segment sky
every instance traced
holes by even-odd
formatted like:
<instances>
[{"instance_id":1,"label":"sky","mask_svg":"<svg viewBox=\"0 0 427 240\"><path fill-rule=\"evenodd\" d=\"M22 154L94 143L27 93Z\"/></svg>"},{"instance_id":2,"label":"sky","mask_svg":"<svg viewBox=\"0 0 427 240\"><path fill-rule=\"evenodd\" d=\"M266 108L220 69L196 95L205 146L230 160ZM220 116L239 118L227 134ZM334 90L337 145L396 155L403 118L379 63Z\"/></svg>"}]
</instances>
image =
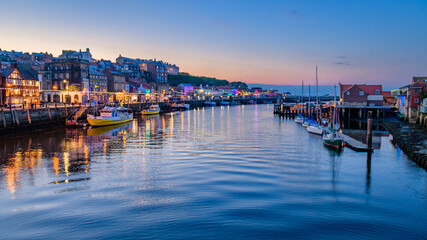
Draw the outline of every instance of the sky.
<instances>
[{"instance_id":1,"label":"sky","mask_svg":"<svg viewBox=\"0 0 427 240\"><path fill-rule=\"evenodd\" d=\"M252 83L287 85L300 85L302 80L307 84L315 84L315 65L319 66L319 84L357 83L382 84L387 88L398 87L410 83L412 76L427 76L427 1L396 0L310 1L302 0L262 1L240 0L167 1L94 0L90 1L17 0L1 2L0 25L0 49L30 52L51 52L57 57L63 49L82 50L89 48L94 58L115 60L120 55L128 57L161 60L177 64L181 71L196 75Z\"/></svg>"}]
</instances>

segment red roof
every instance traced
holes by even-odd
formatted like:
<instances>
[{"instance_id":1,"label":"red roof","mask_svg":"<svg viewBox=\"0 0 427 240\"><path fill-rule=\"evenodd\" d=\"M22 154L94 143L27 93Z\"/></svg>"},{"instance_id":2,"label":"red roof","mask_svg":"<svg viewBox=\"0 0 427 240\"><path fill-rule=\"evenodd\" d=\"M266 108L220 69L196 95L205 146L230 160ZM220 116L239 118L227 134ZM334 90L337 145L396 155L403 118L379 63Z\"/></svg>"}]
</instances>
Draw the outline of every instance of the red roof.
<instances>
[{"instance_id":1,"label":"red roof","mask_svg":"<svg viewBox=\"0 0 427 240\"><path fill-rule=\"evenodd\" d=\"M387 97L394 97L391 95L391 91L383 91L382 94L384 98Z\"/></svg>"},{"instance_id":2,"label":"red roof","mask_svg":"<svg viewBox=\"0 0 427 240\"><path fill-rule=\"evenodd\" d=\"M350 89L350 88L354 86L358 86L360 88L369 95L375 95L375 91L377 90L381 90L379 91L382 92L382 85L374 85L358 84L355 84L351 85L340 85L341 87L341 91L346 91Z\"/></svg>"}]
</instances>

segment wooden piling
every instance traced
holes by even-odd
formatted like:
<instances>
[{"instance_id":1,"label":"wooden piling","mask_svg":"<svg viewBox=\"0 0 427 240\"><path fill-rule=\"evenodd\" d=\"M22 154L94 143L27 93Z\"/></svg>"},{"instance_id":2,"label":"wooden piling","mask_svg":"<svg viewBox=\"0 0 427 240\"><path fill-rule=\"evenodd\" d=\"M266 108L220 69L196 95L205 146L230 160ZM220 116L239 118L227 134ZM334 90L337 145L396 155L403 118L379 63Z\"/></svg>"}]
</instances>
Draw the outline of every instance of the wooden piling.
<instances>
[{"instance_id":1,"label":"wooden piling","mask_svg":"<svg viewBox=\"0 0 427 240\"><path fill-rule=\"evenodd\" d=\"M370 111L368 112L367 127L367 144L368 148L372 149L372 124L373 126L372 112Z\"/></svg>"},{"instance_id":2,"label":"wooden piling","mask_svg":"<svg viewBox=\"0 0 427 240\"><path fill-rule=\"evenodd\" d=\"M1 114L2 118L3 127L6 128L6 123L4 115L4 111L2 110Z\"/></svg>"},{"instance_id":3,"label":"wooden piling","mask_svg":"<svg viewBox=\"0 0 427 240\"><path fill-rule=\"evenodd\" d=\"M31 121L29 109L27 107L27 114L28 122L31 126Z\"/></svg>"}]
</instances>

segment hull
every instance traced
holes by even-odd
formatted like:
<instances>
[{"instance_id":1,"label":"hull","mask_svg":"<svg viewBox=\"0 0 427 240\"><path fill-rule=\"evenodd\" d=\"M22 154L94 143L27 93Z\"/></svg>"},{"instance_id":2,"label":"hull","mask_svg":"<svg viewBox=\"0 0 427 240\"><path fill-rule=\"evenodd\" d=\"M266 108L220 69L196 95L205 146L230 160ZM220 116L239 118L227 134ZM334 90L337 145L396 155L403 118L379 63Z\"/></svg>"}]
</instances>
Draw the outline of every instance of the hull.
<instances>
[{"instance_id":1,"label":"hull","mask_svg":"<svg viewBox=\"0 0 427 240\"><path fill-rule=\"evenodd\" d=\"M93 119L89 118L86 120L90 123L89 124L95 127L100 126L106 126L119 124L129 122L133 120L133 117L129 117L129 118L118 120L113 120L105 118L103 119Z\"/></svg>"},{"instance_id":2,"label":"hull","mask_svg":"<svg viewBox=\"0 0 427 240\"><path fill-rule=\"evenodd\" d=\"M149 110L147 111L142 111L141 114L144 115L153 115L161 113L160 112L160 110L151 111Z\"/></svg>"},{"instance_id":3,"label":"hull","mask_svg":"<svg viewBox=\"0 0 427 240\"><path fill-rule=\"evenodd\" d=\"M342 149L343 145L343 140L341 139L323 139L323 143L327 146L332 147L338 149Z\"/></svg>"}]
</instances>

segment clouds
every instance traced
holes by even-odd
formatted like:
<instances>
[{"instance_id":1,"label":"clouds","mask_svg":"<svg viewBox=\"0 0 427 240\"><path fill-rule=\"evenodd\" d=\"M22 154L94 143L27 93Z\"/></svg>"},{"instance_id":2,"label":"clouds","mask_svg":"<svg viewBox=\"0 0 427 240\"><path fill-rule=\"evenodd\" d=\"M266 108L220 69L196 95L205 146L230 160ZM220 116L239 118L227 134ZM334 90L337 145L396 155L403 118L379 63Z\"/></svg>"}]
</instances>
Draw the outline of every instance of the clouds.
<instances>
[{"instance_id":1,"label":"clouds","mask_svg":"<svg viewBox=\"0 0 427 240\"><path fill-rule=\"evenodd\" d=\"M339 66L349 66L350 64L350 63L347 58L346 56L337 56L335 62L332 64Z\"/></svg>"}]
</instances>

